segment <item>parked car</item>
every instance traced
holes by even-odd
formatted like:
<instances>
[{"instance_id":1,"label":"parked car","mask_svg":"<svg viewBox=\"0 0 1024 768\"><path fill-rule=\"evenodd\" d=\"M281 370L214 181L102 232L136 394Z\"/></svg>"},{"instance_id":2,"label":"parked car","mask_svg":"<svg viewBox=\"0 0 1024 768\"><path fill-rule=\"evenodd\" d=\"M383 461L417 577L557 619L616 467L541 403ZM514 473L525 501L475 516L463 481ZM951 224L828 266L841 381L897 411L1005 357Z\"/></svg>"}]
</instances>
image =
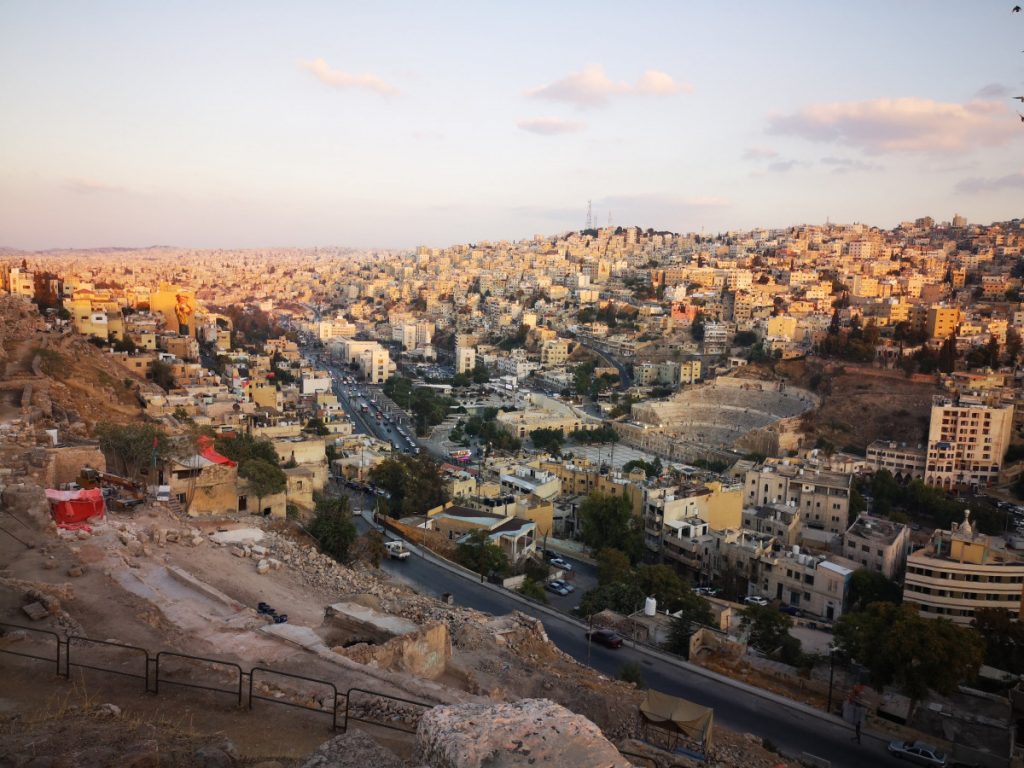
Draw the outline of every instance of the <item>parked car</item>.
<instances>
[{"instance_id":1,"label":"parked car","mask_svg":"<svg viewBox=\"0 0 1024 768\"><path fill-rule=\"evenodd\" d=\"M561 596L566 596L570 594L570 590L566 588L565 584L559 580L554 580L546 584L546 589Z\"/></svg>"},{"instance_id":2,"label":"parked car","mask_svg":"<svg viewBox=\"0 0 1024 768\"><path fill-rule=\"evenodd\" d=\"M549 561L551 566L562 570L571 572L573 568L572 564L565 560L560 557L554 557Z\"/></svg>"},{"instance_id":3,"label":"parked car","mask_svg":"<svg viewBox=\"0 0 1024 768\"><path fill-rule=\"evenodd\" d=\"M617 649L622 647L624 642L622 637L612 630L608 629L596 629L598 630L589 631L584 635L590 640L611 649Z\"/></svg>"},{"instance_id":4,"label":"parked car","mask_svg":"<svg viewBox=\"0 0 1024 768\"><path fill-rule=\"evenodd\" d=\"M894 741L889 743L888 750L895 756L913 763L926 766L933 766L941 768L947 765L947 756L934 746L918 740L912 743L901 741Z\"/></svg>"},{"instance_id":5,"label":"parked car","mask_svg":"<svg viewBox=\"0 0 1024 768\"><path fill-rule=\"evenodd\" d=\"M697 587L693 590L696 595L707 597L717 596L720 592L720 590L716 588L710 587Z\"/></svg>"},{"instance_id":6,"label":"parked car","mask_svg":"<svg viewBox=\"0 0 1024 768\"><path fill-rule=\"evenodd\" d=\"M557 591L557 593L563 595L570 594L575 591L575 587L564 580L556 579L548 583L549 588L556 587L551 591Z\"/></svg>"},{"instance_id":7,"label":"parked car","mask_svg":"<svg viewBox=\"0 0 1024 768\"><path fill-rule=\"evenodd\" d=\"M769 605L769 600L763 597L754 595L755 596L748 596L744 598L744 603L751 605L754 605L764 607Z\"/></svg>"},{"instance_id":8,"label":"parked car","mask_svg":"<svg viewBox=\"0 0 1024 768\"><path fill-rule=\"evenodd\" d=\"M792 616L799 616L801 612L799 608L793 606L784 604L779 607L780 612Z\"/></svg>"}]
</instances>

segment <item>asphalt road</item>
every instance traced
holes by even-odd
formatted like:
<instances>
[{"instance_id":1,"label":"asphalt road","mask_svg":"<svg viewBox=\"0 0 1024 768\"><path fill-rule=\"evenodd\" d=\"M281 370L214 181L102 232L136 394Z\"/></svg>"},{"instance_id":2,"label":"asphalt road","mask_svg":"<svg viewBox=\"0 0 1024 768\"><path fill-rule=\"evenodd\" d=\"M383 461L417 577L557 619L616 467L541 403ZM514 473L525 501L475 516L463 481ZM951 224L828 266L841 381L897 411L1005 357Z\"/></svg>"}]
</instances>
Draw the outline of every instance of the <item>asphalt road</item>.
<instances>
[{"instance_id":1,"label":"asphalt road","mask_svg":"<svg viewBox=\"0 0 1024 768\"><path fill-rule=\"evenodd\" d=\"M899 766L905 764L889 755L886 748L887 740L864 733L860 746L853 742L851 728L836 725L780 703L755 695L628 647L612 650L594 644L589 648L582 629L570 620L532 609L512 597L460 575L417 555L402 561L385 560L381 566L387 573L427 594L450 593L458 604L495 615L521 610L541 619L552 642L576 659L611 677L617 677L626 662L640 663L649 687L714 708L717 722L735 731L752 733L769 739L787 755L795 758L806 752L830 761L833 766Z\"/></svg>"}]
</instances>

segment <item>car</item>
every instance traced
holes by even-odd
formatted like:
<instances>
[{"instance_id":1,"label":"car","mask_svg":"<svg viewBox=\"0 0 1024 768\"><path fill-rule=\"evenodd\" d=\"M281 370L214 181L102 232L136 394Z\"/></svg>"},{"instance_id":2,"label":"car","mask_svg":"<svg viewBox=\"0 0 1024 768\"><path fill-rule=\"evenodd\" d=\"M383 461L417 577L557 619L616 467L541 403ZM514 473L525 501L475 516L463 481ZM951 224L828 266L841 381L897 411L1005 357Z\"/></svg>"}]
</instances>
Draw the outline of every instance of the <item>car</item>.
<instances>
[{"instance_id":1,"label":"car","mask_svg":"<svg viewBox=\"0 0 1024 768\"><path fill-rule=\"evenodd\" d=\"M585 633L586 638L591 641L611 649L617 649L623 647L624 641L622 637L612 630L608 629L596 629Z\"/></svg>"},{"instance_id":2,"label":"car","mask_svg":"<svg viewBox=\"0 0 1024 768\"><path fill-rule=\"evenodd\" d=\"M549 561L551 566L562 570L572 572L573 568L572 564L560 557L554 557Z\"/></svg>"},{"instance_id":3,"label":"car","mask_svg":"<svg viewBox=\"0 0 1024 768\"><path fill-rule=\"evenodd\" d=\"M559 593L561 594L570 594L575 591L575 586L561 579L555 579L548 583L551 585L557 585L561 589L566 591Z\"/></svg>"},{"instance_id":4,"label":"car","mask_svg":"<svg viewBox=\"0 0 1024 768\"><path fill-rule=\"evenodd\" d=\"M789 605L783 605L779 606L779 611L785 614L792 616L799 616L801 612L800 613L800 609L795 606Z\"/></svg>"},{"instance_id":5,"label":"car","mask_svg":"<svg viewBox=\"0 0 1024 768\"><path fill-rule=\"evenodd\" d=\"M700 596L709 597L715 596L719 594L720 590L716 588L704 586L705 587L697 587L693 590L695 594Z\"/></svg>"},{"instance_id":6,"label":"car","mask_svg":"<svg viewBox=\"0 0 1024 768\"><path fill-rule=\"evenodd\" d=\"M744 603L750 605L754 605L764 607L769 605L769 599L759 596L753 595L744 598Z\"/></svg>"},{"instance_id":7,"label":"car","mask_svg":"<svg viewBox=\"0 0 1024 768\"><path fill-rule=\"evenodd\" d=\"M561 596L567 596L571 592L561 580L555 580L547 583L545 586L547 590L552 592Z\"/></svg>"},{"instance_id":8,"label":"car","mask_svg":"<svg viewBox=\"0 0 1024 768\"><path fill-rule=\"evenodd\" d=\"M893 741L888 744L888 751L895 756L916 764L927 766L943 767L947 765L947 756L936 747L921 741L911 743L903 741Z\"/></svg>"}]
</instances>

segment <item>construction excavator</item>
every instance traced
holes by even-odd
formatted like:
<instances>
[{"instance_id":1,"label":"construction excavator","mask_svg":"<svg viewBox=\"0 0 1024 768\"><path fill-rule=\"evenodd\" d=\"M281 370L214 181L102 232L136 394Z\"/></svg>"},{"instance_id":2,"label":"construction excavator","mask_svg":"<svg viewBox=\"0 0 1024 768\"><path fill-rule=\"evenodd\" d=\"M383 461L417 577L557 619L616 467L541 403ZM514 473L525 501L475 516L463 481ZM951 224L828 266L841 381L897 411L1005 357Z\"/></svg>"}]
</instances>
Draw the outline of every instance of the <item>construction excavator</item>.
<instances>
[{"instance_id":1,"label":"construction excavator","mask_svg":"<svg viewBox=\"0 0 1024 768\"><path fill-rule=\"evenodd\" d=\"M82 469L77 481L78 485L84 489L100 488L108 507L116 511L125 511L141 504L145 501L146 493L144 487L133 481L123 477L108 473L87 466Z\"/></svg>"}]
</instances>

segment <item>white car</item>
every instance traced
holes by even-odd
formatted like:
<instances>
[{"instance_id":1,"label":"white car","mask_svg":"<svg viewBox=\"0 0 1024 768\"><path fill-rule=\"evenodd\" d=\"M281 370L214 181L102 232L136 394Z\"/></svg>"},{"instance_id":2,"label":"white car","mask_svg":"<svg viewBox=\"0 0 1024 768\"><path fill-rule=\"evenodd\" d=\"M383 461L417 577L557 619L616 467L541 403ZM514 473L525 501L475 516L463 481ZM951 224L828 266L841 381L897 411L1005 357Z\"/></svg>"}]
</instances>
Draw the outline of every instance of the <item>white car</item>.
<instances>
[{"instance_id":1,"label":"white car","mask_svg":"<svg viewBox=\"0 0 1024 768\"><path fill-rule=\"evenodd\" d=\"M570 572L573 571L573 567L571 563L559 557L555 557L549 561L550 565L555 568Z\"/></svg>"},{"instance_id":2,"label":"white car","mask_svg":"<svg viewBox=\"0 0 1024 768\"><path fill-rule=\"evenodd\" d=\"M748 596L744 598L744 603L751 605L757 605L755 606L765 607L769 605L769 600L763 597L754 595L755 596Z\"/></svg>"}]
</instances>

